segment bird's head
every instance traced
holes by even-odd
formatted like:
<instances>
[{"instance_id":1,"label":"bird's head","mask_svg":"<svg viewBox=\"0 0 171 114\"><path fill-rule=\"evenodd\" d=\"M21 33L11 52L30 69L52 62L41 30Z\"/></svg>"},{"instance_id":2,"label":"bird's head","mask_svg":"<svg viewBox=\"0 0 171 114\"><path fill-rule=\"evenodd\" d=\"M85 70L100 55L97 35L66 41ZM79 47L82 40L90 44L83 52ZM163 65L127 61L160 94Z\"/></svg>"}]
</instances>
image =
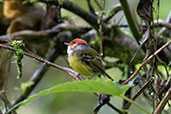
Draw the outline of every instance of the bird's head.
<instances>
[{"instance_id":1,"label":"bird's head","mask_svg":"<svg viewBox=\"0 0 171 114\"><path fill-rule=\"evenodd\" d=\"M67 53L68 53L68 57L72 56L74 52L78 52L82 50L85 50L90 49L89 45L88 44L85 40L78 38L77 38L73 40L69 43L63 43L68 46Z\"/></svg>"},{"instance_id":2,"label":"bird's head","mask_svg":"<svg viewBox=\"0 0 171 114\"><path fill-rule=\"evenodd\" d=\"M88 43L84 40L79 38L75 38L77 39L73 39L70 43L65 43L65 45L68 45L69 50L73 50L74 49L79 45L87 45L88 47Z\"/></svg>"}]
</instances>

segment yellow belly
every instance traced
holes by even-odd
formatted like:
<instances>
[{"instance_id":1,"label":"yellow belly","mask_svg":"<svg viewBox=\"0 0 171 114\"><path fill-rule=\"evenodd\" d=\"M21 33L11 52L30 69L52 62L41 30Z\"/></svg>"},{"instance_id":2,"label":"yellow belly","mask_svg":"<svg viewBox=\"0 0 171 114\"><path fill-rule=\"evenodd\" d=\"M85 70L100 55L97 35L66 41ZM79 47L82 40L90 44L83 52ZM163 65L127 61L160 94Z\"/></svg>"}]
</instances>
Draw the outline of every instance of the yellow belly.
<instances>
[{"instance_id":1,"label":"yellow belly","mask_svg":"<svg viewBox=\"0 0 171 114\"><path fill-rule=\"evenodd\" d=\"M72 68L81 75L86 76L95 76L99 74L94 72L93 72L89 66L81 61L76 55L71 56L73 57L68 58L69 63Z\"/></svg>"}]
</instances>

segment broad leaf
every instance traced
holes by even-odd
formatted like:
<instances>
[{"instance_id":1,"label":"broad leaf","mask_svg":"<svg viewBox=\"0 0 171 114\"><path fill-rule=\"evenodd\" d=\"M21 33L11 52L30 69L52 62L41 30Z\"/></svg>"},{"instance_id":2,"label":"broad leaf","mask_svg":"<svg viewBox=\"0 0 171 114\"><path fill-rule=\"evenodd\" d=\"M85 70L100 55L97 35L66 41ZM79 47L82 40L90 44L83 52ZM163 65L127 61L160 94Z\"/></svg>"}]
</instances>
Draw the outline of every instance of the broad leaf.
<instances>
[{"instance_id":1,"label":"broad leaf","mask_svg":"<svg viewBox=\"0 0 171 114\"><path fill-rule=\"evenodd\" d=\"M126 90L128 90L131 85L132 84L122 85L121 85L117 82L113 82L110 80L103 81L101 80L88 80L84 81L78 81L68 82L54 86L53 87L42 91L36 94L21 102L15 105L13 108L20 106L18 105L23 105L27 104L37 97L46 95L54 93L63 92L83 92L96 93L100 93L115 96L122 96Z\"/></svg>"}]
</instances>

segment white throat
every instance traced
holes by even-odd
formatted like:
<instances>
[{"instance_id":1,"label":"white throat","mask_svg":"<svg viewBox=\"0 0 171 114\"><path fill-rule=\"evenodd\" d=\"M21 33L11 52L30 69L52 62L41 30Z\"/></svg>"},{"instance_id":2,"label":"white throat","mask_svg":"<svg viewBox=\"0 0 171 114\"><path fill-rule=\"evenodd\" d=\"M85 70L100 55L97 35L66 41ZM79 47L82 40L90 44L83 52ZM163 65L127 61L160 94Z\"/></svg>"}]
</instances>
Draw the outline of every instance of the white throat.
<instances>
[{"instance_id":1,"label":"white throat","mask_svg":"<svg viewBox=\"0 0 171 114\"><path fill-rule=\"evenodd\" d=\"M68 57L69 59L72 55L73 53L73 50L70 50L70 46L69 45L67 49Z\"/></svg>"},{"instance_id":2,"label":"white throat","mask_svg":"<svg viewBox=\"0 0 171 114\"><path fill-rule=\"evenodd\" d=\"M74 49L70 49L70 47L69 45L67 49L68 57L69 59L73 54L75 52L80 52L82 50L87 50L91 48L87 45L77 45Z\"/></svg>"}]
</instances>

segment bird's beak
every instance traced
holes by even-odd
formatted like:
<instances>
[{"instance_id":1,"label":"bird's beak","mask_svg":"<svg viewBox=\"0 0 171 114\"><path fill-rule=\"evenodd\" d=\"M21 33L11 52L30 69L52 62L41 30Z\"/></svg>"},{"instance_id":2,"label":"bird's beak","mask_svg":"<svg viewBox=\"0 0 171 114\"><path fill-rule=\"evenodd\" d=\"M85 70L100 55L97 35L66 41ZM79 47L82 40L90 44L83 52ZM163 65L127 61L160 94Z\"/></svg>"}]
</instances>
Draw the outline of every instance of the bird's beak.
<instances>
[{"instance_id":1,"label":"bird's beak","mask_svg":"<svg viewBox=\"0 0 171 114\"><path fill-rule=\"evenodd\" d=\"M63 43L68 46L71 44L69 43L65 43L67 42Z\"/></svg>"}]
</instances>

